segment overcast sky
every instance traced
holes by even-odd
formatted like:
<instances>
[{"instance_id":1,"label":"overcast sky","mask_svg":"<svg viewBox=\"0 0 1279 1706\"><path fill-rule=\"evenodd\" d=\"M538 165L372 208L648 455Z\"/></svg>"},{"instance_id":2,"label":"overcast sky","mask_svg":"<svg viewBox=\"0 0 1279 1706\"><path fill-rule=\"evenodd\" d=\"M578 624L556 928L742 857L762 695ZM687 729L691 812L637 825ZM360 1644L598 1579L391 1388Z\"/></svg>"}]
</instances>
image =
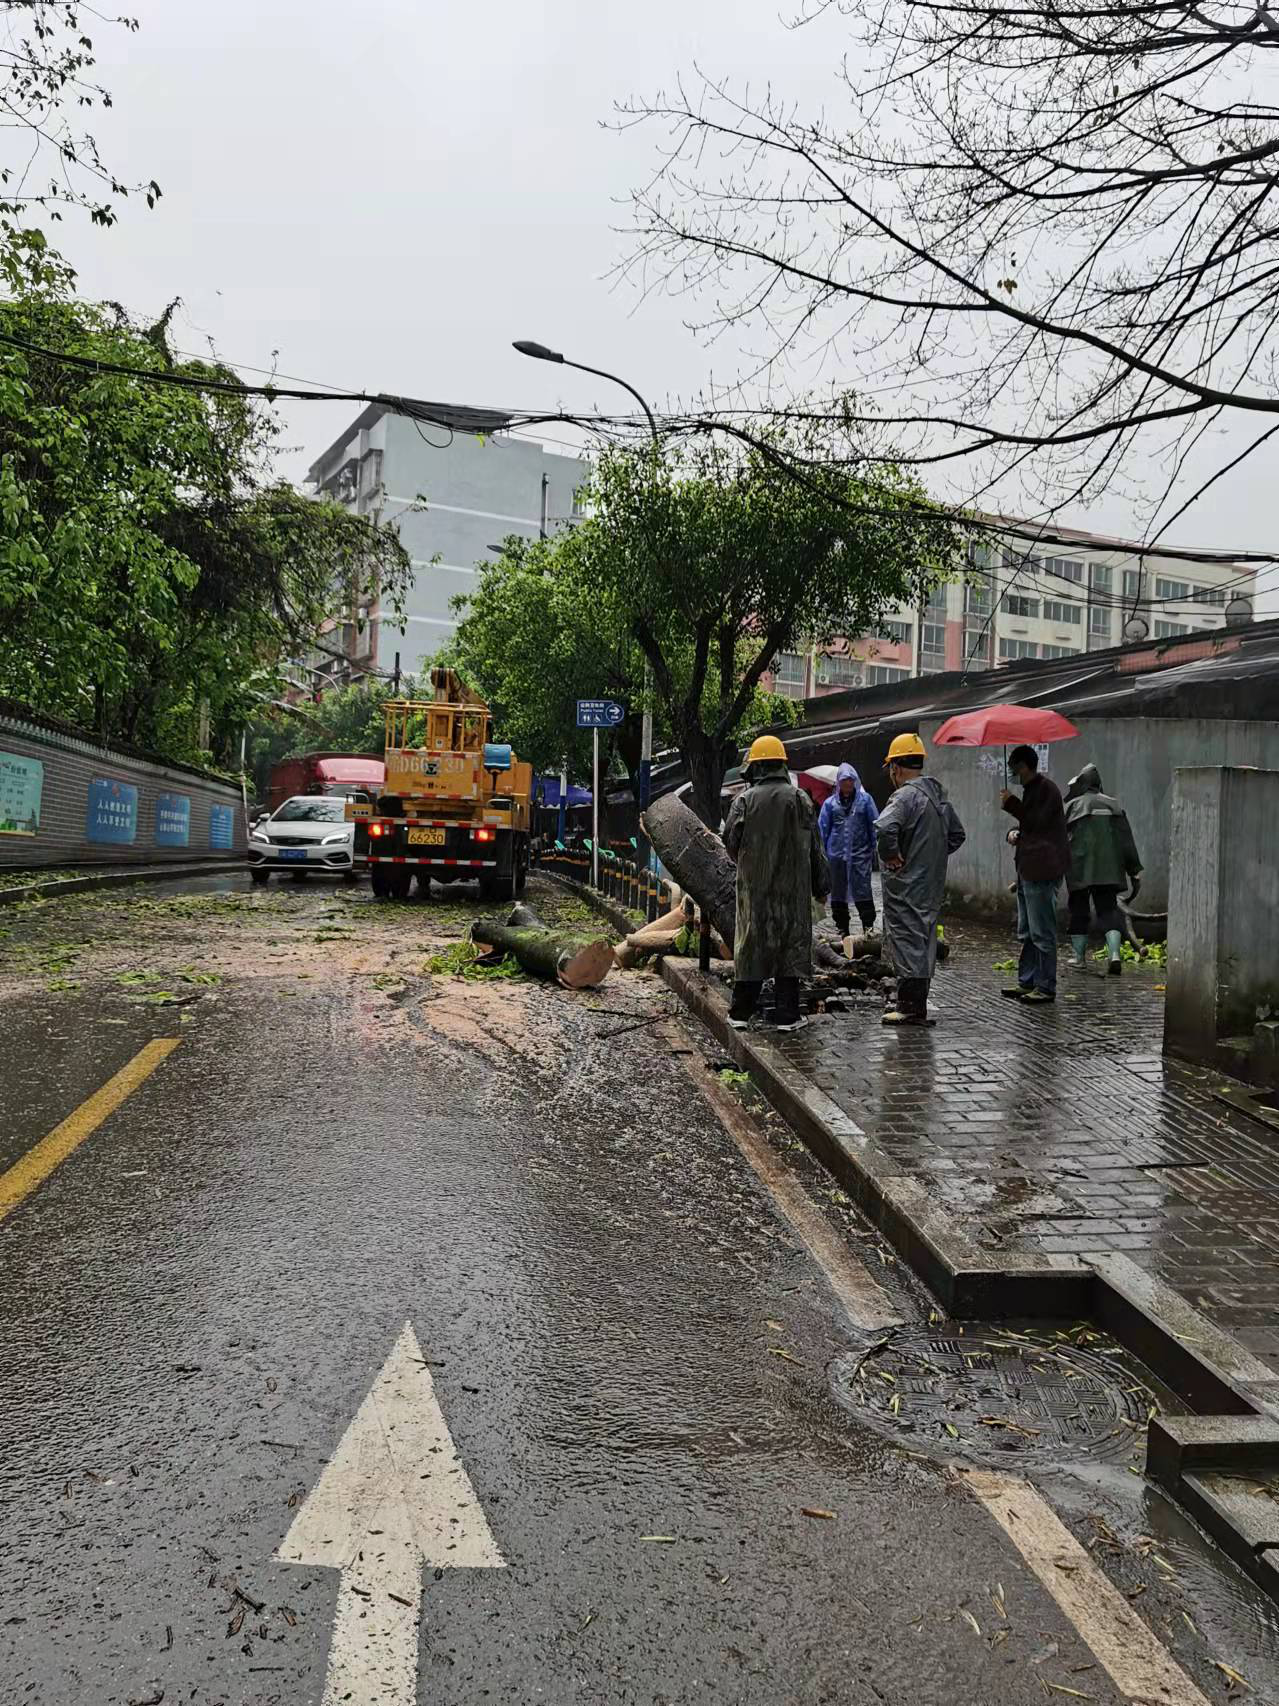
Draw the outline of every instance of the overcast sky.
<instances>
[{"instance_id":1,"label":"overcast sky","mask_svg":"<svg viewBox=\"0 0 1279 1706\"><path fill-rule=\"evenodd\" d=\"M831 32L786 30L773 0L648 0L644 8L591 0L428 4L404 0L131 0L142 26L137 35L96 27L100 72L116 103L97 125L106 160L125 179L159 179L165 195L154 212L131 202L107 232L67 221L55 239L79 268L83 292L150 314L180 295L175 342L195 354L216 348L243 371L277 362L281 373L333 385L478 404L626 408L625 396L592 379L528 362L509 349L513 337L533 337L629 378L655 402L693 396L713 377L734 378L742 352L727 341L705 349L685 328L686 306L609 280L625 249L626 191L651 171L658 136L651 128L619 135L601 128L618 100L655 90L692 66L777 85L814 107L839 101ZM1274 548L1271 462L1255 460L1177 525L1168 541L1230 549ZM282 469L296 478L341 429L350 411L338 405L296 405L288 414L290 450ZM1061 520L1130 535L1140 526L1120 499ZM1230 453L1221 437L1205 448L1207 469Z\"/></svg>"}]
</instances>

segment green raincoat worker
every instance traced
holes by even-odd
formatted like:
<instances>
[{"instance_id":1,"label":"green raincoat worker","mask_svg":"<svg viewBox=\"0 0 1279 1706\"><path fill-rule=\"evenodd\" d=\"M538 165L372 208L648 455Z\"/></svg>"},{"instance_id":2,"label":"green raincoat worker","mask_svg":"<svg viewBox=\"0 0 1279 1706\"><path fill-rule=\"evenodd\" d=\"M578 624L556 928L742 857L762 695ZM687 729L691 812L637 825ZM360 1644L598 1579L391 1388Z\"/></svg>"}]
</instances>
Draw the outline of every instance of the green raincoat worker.
<instances>
[{"instance_id":1,"label":"green raincoat worker","mask_svg":"<svg viewBox=\"0 0 1279 1706\"><path fill-rule=\"evenodd\" d=\"M737 1029L745 1028L757 1006L764 980L774 980L776 1025L779 1030L795 1030L807 1023L799 1008L799 980L811 976L812 900L824 899L830 888L829 868L818 831L816 811L809 796L791 783L784 744L774 736L761 736L750 747L744 774L749 785L733 803L723 832L724 845L737 866L734 994L728 1020Z\"/></svg>"}]
</instances>

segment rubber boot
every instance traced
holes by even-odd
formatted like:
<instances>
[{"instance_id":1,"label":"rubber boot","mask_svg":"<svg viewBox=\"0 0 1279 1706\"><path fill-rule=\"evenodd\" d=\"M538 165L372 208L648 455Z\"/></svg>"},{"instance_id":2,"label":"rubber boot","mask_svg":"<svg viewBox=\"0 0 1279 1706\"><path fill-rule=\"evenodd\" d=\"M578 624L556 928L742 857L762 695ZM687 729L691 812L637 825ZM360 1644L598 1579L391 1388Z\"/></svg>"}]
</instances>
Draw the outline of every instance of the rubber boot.
<instances>
[{"instance_id":1,"label":"rubber boot","mask_svg":"<svg viewBox=\"0 0 1279 1706\"><path fill-rule=\"evenodd\" d=\"M855 904L864 933L870 933L874 930L877 917L876 908L873 900L867 901L858 900Z\"/></svg>"},{"instance_id":2,"label":"rubber boot","mask_svg":"<svg viewBox=\"0 0 1279 1706\"><path fill-rule=\"evenodd\" d=\"M1071 940L1073 955L1071 965L1078 968L1083 968L1086 964L1086 955L1088 939L1086 935L1072 935Z\"/></svg>"},{"instance_id":3,"label":"rubber boot","mask_svg":"<svg viewBox=\"0 0 1279 1706\"><path fill-rule=\"evenodd\" d=\"M1109 930L1104 934L1109 954L1108 974L1112 976L1122 975L1122 933L1118 930Z\"/></svg>"},{"instance_id":4,"label":"rubber boot","mask_svg":"<svg viewBox=\"0 0 1279 1706\"><path fill-rule=\"evenodd\" d=\"M850 935L850 910L847 902L831 901L831 908L832 919L841 938Z\"/></svg>"}]
</instances>

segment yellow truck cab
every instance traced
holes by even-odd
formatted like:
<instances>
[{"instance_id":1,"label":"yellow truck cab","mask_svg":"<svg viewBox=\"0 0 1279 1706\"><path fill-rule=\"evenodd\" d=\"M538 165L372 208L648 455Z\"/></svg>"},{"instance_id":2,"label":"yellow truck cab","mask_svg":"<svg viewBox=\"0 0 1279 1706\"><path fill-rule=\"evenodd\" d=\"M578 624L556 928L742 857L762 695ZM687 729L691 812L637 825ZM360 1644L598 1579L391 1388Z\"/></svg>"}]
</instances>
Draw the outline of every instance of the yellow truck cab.
<instances>
[{"instance_id":1,"label":"yellow truck cab","mask_svg":"<svg viewBox=\"0 0 1279 1706\"><path fill-rule=\"evenodd\" d=\"M349 801L346 816L355 823L355 868L368 868L375 897L406 899L415 875L424 894L432 879L443 882L477 879L486 900L522 894L528 870L531 817L532 767L517 760L509 746L493 740L491 709L468 689L454 670L436 667L430 672L434 696L431 700L390 700L385 703L385 781L375 804Z\"/></svg>"}]
</instances>

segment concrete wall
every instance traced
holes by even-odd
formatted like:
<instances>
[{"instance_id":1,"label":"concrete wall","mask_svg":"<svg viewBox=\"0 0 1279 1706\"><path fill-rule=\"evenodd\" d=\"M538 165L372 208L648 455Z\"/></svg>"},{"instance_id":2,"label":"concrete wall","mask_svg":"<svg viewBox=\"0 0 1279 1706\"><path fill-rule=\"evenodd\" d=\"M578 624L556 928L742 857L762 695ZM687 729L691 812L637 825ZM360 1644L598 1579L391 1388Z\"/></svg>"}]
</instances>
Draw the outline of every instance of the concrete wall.
<instances>
[{"instance_id":1,"label":"concrete wall","mask_svg":"<svg viewBox=\"0 0 1279 1706\"><path fill-rule=\"evenodd\" d=\"M154 864L246 850L241 792L231 785L188 770L149 762L87 739L48 729L17 714L0 711L0 871L53 865Z\"/></svg>"},{"instance_id":2,"label":"concrete wall","mask_svg":"<svg viewBox=\"0 0 1279 1706\"><path fill-rule=\"evenodd\" d=\"M1060 787L1088 761L1097 765L1107 791L1117 795L1128 813L1145 868L1138 910L1163 911L1168 908L1172 789L1174 773L1179 768L1219 765L1279 769L1279 723L1198 719L1077 719L1079 737L1051 745L1047 770ZM943 718L923 721L920 731L928 745L930 770L944 784L967 830L967 843L950 861L949 884L955 897L969 897L991 909L1012 910L1008 887L1014 876L1012 851L1003 839L1013 820L998 808L1002 766L1002 750L935 747L933 738ZM1272 826L1267 845L1273 852L1276 826Z\"/></svg>"},{"instance_id":3,"label":"concrete wall","mask_svg":"<svg viewBox=\"0 0 1279 1706\"><path fill-rule=\"evenodd\" d=\"M1258 1020L1279 1014L1279 864L1274 851L1279 825L1279 771L1224 768L1190 768L1177 771L1172 804L1172 868L1165 1034L1167 1046L1193 1058L1212 1060L1220 1037L1250 1037Z\"/></svg>"}]
</instances>

